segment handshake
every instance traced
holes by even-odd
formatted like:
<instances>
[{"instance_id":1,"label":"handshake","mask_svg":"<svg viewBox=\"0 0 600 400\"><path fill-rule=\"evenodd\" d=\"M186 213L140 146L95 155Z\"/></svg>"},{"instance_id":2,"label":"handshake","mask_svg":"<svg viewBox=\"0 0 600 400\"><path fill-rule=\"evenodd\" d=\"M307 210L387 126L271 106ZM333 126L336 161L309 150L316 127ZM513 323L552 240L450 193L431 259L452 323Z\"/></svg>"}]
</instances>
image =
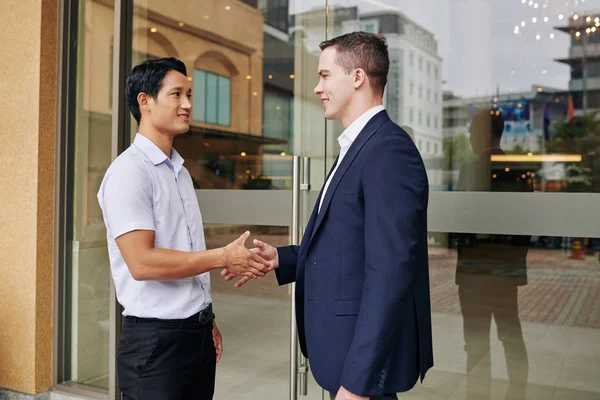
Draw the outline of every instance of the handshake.
<instances>
[{"instance_id":1,"label":"handshake","mask_svg":"<svg viewBox=\"0 0 600 400\"><path fill-rule=\"evenodd\" d=\"M234 241L223 248L224 256L224 268L221 274L227 282L239 276L243 277L233 285L237 288L242 286L251 279L258 279L274 269L279 267L279 262L278 253L275 247L256 239L253 242L255 247L251 249L245 248L245 243L251 233L247 231Z\"/></svg>"}]
</instances>

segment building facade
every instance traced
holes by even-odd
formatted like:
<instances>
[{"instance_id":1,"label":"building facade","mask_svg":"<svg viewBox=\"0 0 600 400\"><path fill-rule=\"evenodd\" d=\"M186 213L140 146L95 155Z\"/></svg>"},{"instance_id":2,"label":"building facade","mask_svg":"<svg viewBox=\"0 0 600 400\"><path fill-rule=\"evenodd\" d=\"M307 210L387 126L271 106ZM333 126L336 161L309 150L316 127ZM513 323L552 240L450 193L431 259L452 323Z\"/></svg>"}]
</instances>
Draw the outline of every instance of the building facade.
<instances>
[{"instance_id":1,"label":"building facade","mask_svg":"<svg viewBox=\"0 0 600 400\"><path fill-rule=\"evenodd\" d=\"M582 116L588 113L600 110L600 38L596 33L596 29L600 27L600 13L592 11L574 15L568 21L568 25L557 26L558 35L568 35L570 44L567 56L559 58L555 61L568 65L570 69L569 92L572 96L576 116Z\"/></svg>"},{"instance_id":2,"label":"building facade","mask_svg":"<svg viewBox=\"0 0 600 400\"><path fill-rule=\"evenodd\" d=\"M600 396L598 334L600 330L600 215L596 212L600 199L600 125L593 120L568 120L568 96L572 92L577 116L583 116L577 92L586 93L590 112L594 109L594 56L580 58L578 38L573 41L570 58L573 71L557 75L551 83L533 75L521 89L486 97L451 93L476 93L481 87L468 87L464 74L445 71L442 56L471 60L469 72L478 63L477 86L508 73L490 59L521 47L512 31L487 30L477 39L495 41L482 52L468 45L471 39L443 32L458 31L446 6L431 13L428 2L410 2L269 0L221 1L98 0L8 1L0 3L3 22L0 96L2 148L0 273L0 399L120 399L114 359L121 327L121 308L115 297L107 255L106 231L95 195L109 163L132 142L137 129L124 100L124 82L133 65L151 58L178 57L186 64L193 89L193 113L190 131L174 142L193 178L209 248L225 245L245 231L276 246L297 243L328 172L339 151L336 139L344 128L336 121L325 121L319 98L314 95L320 41L355 30L383 33L389 42L391 65L384 101L391 118L409 133L423 157L430 180L428 239L435 368L409 392L412 398L596 398ZM224 339L224 355L217 368L216 399L322 399L324 394L311 374L310 361L298 355L290 287L278 287L272 274L237 290L217 274L212 277L214 308ZM479 152L468 131L474 111L486 107L511 115L498 152ZM482 31L528 4L480 1L487 12L463 32ZM519 57L533 57L512 68L526 76L533 61L556 64L554 53L524 51ZM563 26L576 26L575 14L595 25L595 12L582 12L581 5L569 5ZM588 81L580 83L574 59L580 59ZM595 41L591 28L586 44Z\"/></svg>"}]
</instances>

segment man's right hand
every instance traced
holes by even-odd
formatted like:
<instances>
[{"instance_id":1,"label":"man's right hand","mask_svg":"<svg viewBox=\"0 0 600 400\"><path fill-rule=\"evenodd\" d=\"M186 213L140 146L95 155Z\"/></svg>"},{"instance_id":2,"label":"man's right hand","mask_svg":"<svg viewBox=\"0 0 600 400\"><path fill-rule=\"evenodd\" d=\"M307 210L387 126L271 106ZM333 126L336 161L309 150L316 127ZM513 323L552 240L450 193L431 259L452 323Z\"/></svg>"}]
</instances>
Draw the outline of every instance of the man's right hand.
<instances>
[{"instance_id":1,"label":"man's right hand","mask_svg":"<svg viewBox=\"0 0 600 400\"><path fill-rule=\"evenodd\" d=\"M253 242L256 247L250 250L268 262L268 268L267 272L279 267L279 260L278 253L276 248L266 243L256 239ZM222 275L227 282L237 276L231 273L226 270L222 270ZM245 276L233 285L238 288L242 286L249 281L250 277Z\"/></svg>"},{"instance_id":2,"label":"man's right hand","mask_svg":"<svg viewBox=\"0 0 600 400\"><path fill-rule=\"evenodd\" d=\"M244 244L251 232L247 231L234 241L224 247L224 256L225 268L222 273L232 277L241 276L247 279L263 277L269 270L270 263L257 253L246 248Z\"/></svg>"}]
</instances>

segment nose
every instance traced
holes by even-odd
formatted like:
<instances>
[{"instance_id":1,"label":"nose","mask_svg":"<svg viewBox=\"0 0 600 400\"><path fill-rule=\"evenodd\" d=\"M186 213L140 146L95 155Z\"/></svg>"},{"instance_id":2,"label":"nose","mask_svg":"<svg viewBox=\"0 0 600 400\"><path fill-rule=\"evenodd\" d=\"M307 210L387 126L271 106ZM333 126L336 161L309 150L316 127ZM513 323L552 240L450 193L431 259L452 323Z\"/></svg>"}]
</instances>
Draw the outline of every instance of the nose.
<instances>
[{"instance_id":1,"label":"nose","mask_svg":"<svg viewBox=\"0 0 600 400\"><path fill-rule=\"evenodd\" d=\"M181 104L181 108L185 110L190 110L192 106L190 99L186 96L184 96Z\"/></svg>"},{"instance_id":2,"label":"nose","mask_svg":"<svg viewBox=\"0 0 600 400\"><path fill-rule=\"evenodd\" d=\"M319 82L316 87L315 87L313 91L315 95L320 95L323 91L321 87L321 82Z\"/></svg>"}]
</instances>

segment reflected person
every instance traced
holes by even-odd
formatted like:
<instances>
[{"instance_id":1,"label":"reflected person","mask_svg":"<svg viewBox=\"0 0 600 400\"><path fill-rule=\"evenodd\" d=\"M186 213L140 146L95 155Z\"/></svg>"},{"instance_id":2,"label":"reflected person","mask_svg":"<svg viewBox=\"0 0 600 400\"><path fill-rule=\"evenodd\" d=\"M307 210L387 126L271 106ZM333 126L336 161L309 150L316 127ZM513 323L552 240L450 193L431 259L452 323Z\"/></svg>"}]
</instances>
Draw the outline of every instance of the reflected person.
<instances>
[{"instance_id":1,"label":"reflected person","mask_svg":"<svg viewBox=\"0 0 600 400\"><path fill-rule=\"evenodd\" d=\"M507 235L459 234L458 239L458 250L456 280L463 319L465 350L467 354L467 399L490 399L491 379L490 332L492 316L496 324L498 337L503 344L509 379L509 386L505 399L525 399L525 387L528 377L528 359L518 312L518 287L527 284L527 269L526 260L531 237L527 235ZM458 190L496 192L532 192L531 180L521 177L525 170L522 166L513 163L510 168L492 161L492 155L505 155L500 146L504 125L504 119L501 111L494 109L482 109L474 115L470 124L470 142L476 159L462 167L459 175Z\"/></svg>"}]
</instances>

